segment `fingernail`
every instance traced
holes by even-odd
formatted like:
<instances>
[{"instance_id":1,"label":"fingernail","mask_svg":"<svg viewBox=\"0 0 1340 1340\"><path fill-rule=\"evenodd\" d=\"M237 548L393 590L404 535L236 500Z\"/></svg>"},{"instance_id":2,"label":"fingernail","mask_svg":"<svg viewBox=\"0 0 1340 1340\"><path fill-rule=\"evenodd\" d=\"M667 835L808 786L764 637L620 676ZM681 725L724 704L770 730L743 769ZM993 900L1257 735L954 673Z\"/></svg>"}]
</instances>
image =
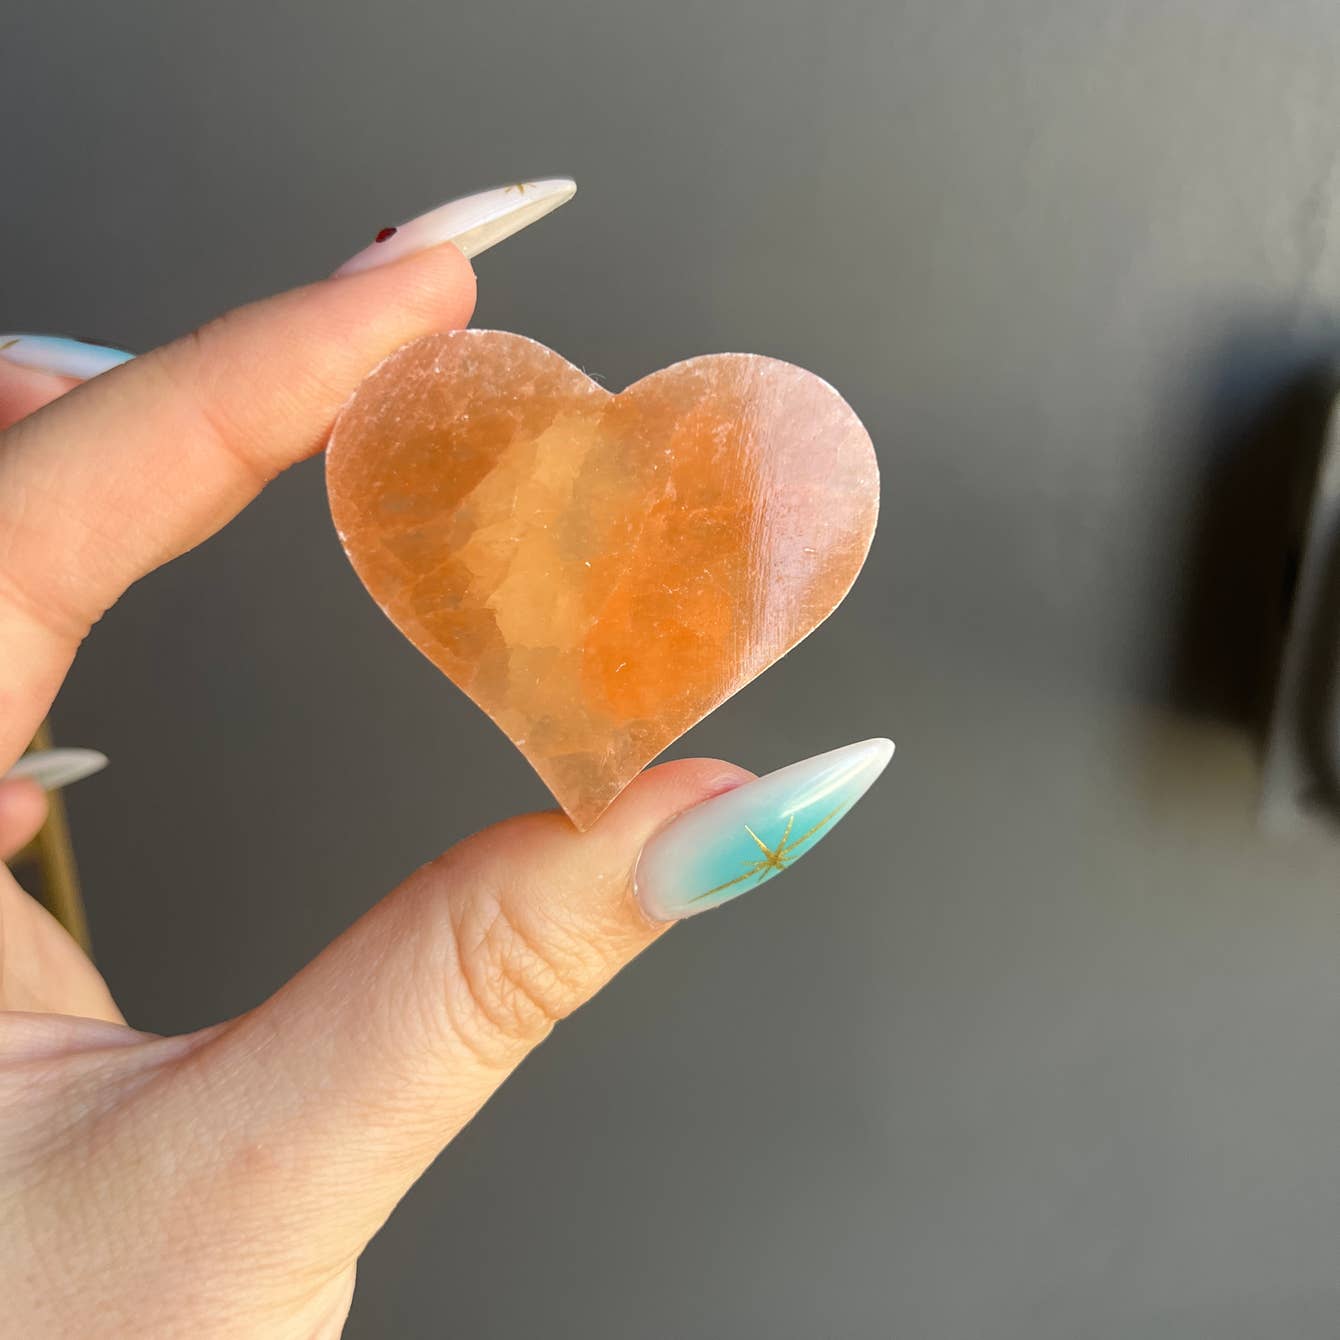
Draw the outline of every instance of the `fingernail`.
<instances>
[{"instance_id":1,"label":"fingernail","mask_svg":"<svg viewBox=\"0 0 1340 1340\"><path fill-rule=\"evenodd\" d=\"M872 739L834 750L784 768L700 804L676 818L649 841L638 862L634 882L636 898L648 916L657 921L678 920L708 910L753 889L791 865L827 835L884 770L895 750L888 739Z\"/></svg>"},{"instance_id":2,"label":"fingernail","mask_svg":"<svg viewBox=\"0 0 1340 1340\"><path fill-rule=\"evenodd\" d=\"M107 766L108 758L96 750L77 748L57 748L30 752L23 756L4 776L4 780L27 778L35 781L47 791L63 788L98 772Z\"/></svg>"},{"instance_id":3,"label":"fingernail","mask_svg":"<svg viewBox=\"0 0 1340 1340\"><path fill-rule=\"evenodd\" d=\"M396 227L382 228L372 243L334 271L337 276L356 273L447 242L453 243L470 259L552 212L573 197L577 186L570 178L520 182L454 200Z\"/></svg>"},{"instance_id":4,"label":"fingernail","mask_svg":"<svg viewBox=\"0 0 1340 1340\"><path fill-rule=\"evenodd\" d=\"M54 375L86 380L132 359L134 354L72 338L20 333L0 335L0 357L18 365Z\"/></svg>"}]
</instances>

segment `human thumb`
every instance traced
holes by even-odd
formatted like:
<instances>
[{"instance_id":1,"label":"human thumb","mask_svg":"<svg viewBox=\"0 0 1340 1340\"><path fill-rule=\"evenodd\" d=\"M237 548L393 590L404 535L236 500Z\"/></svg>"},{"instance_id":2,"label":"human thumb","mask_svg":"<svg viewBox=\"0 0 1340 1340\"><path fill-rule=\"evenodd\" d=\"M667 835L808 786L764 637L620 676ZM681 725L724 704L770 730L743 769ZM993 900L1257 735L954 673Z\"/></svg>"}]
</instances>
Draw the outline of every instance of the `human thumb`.
<instances>
[{"instance_id":1,"label":"human thumb","mask_svg":"<svg viewBox=\"0 0 1340 1340\"><path fill-rule=\"evenodd\" d=\"M327 1261L333 1270L353 1260L417 1177L532 1048L673 922L758 886L818 842L884 769L893 745L879 739L832 751L759 779L728 763L693 759L664 764L639 777L586 834L555 811L518 817L476 834L412 875L262 1006L207 1035L195 1053L182 1119L211 1126L215 1158L226 1171L230 1223L256 1222L256 1234L274 1241L276 1224L291 1226L291 1250L306 1262Z\"/></svg>"}]
</instances>

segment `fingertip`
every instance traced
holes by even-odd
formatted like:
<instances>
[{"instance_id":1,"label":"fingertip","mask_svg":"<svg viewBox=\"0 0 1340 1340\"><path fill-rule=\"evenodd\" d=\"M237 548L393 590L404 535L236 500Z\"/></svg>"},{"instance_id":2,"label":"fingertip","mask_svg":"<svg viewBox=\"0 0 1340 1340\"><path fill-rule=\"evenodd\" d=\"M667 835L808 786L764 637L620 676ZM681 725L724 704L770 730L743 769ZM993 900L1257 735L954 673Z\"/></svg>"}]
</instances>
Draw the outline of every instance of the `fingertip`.
<instances>
[{"instance_id":1,"label":"fingertip","mask_svg":"<svg viewBox=\"0 0 1340 1340\"><path fill-rule=\"evenodd\" d=\"M592 832L643 829L657 826L684 810L755 779L756 774L727 761L710 758L673 760L645 770L619 795L593 828Z\"/></svg>"},{"instance_id":2,"label":"fingertip","mask_svg":"<svg viewBox=\"0 0 1340 1340\"><path fill-rule=\"evenodd\" d=\"M710 758L673 760L648 769L632 781L588 831L580 834L568 824L572 846L581 868L595 875L614 892L620 909L643 933L646 924L632 897L633 873L642 850L654 835L690 809L754 780L754 774L729 762Z\"/></svg>"},{"instance_id":3,"label":"fingertip","mask_svg":"<svg viewBox=\"0 0 1340 1340\"><path fill-rule=\"evenodd\" d=\"M561 811L553 809L508 818L471 836L425 868L431 882L509 888L524 901L558 910L577 923L600 923L608 930L612 920L638 938L646 938L646 923L631 897L633 872L642 849L650 838L686 810L753 780L754 774L729 762L707 758L673 760L642 772L587 831L580 831Z\"/></svg>"},{"instance_id":4,"label":"fingertip","mask_svg":"<svg viewBox=\"0 0 1340 1340\"><path fill-rule=\"evenodd\" d=\"M471 261L455 246L448 242L401 258L388 264L371 269L332 274L323 284L342 294L357 294L362 290L376 294L378 305L393 303L400 307L416 308L434 320L440 329L453 329L467 324L474 310L477 297L477 277Z\"/></svg>"},{"instance_id":5,"label":"fingertip","mask_svg":"<svg viewBox=\"0 0 1340 1340\"><path fill-rule=\"evenodd\" d=\"M47 405L81 383L76 379L18 365L0 356L0 429L8 427Z\"/></svg>"},{"instance_id":6,"label":"fingertip","mask_svg":"<svg viewBox=\"0 0 1340 1340\"><path fill-rule=\"evenodd\" d=\"M0 859L8 860L24 847L38 833L45 822L48 810L47 795L37 782L27 778L0 781Z\"/></svg>"}]
</instances>

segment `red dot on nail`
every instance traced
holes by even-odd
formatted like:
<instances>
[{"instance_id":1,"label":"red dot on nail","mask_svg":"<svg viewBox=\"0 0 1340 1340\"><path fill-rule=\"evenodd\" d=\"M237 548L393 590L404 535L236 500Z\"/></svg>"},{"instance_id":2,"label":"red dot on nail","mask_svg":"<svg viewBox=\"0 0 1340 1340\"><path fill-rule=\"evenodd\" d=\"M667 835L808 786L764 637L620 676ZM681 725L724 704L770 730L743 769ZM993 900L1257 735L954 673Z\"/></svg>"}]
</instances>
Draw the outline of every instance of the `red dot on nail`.
<instances>
[{"instance_id":1,"label":"red dot on nail","mask_svg":"<svg viewBox=\"0 0 1340 1340\"><path fill-rule=\"evenodd\" d=\"M382 243L386 241L396 234L398 230L396 227L383 227L377 234L375 238L375 243Z\"/></svg>"}]
</instances>

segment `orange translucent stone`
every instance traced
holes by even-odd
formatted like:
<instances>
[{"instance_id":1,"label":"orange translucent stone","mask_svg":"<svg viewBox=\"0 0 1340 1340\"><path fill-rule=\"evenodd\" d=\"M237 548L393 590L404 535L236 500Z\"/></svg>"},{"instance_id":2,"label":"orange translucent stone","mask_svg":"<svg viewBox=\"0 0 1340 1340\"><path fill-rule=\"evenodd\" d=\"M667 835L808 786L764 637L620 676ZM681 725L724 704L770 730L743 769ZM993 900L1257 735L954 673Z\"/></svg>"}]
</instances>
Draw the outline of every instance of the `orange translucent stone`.
<instances>
[{"instance_id":1,"label":"orange translucent stone","mask_svg":"<svg viewBox=\"0 0 1340 1340\"><path fill-rule=\"evenodd\" d=\"M403 633L489 715L523 753L575 824L584 830L653 757L808 634L844 597L863 563L878 515L878 469L869 437L851 408L821 379L797 367L756 355L710 355L675 364L613 395L542 344L502 331L458 331L419 339L393 354L364 381L335 424L326 458L331 515L349 558L368 590Z\"/></svg>"}]
</instances>

